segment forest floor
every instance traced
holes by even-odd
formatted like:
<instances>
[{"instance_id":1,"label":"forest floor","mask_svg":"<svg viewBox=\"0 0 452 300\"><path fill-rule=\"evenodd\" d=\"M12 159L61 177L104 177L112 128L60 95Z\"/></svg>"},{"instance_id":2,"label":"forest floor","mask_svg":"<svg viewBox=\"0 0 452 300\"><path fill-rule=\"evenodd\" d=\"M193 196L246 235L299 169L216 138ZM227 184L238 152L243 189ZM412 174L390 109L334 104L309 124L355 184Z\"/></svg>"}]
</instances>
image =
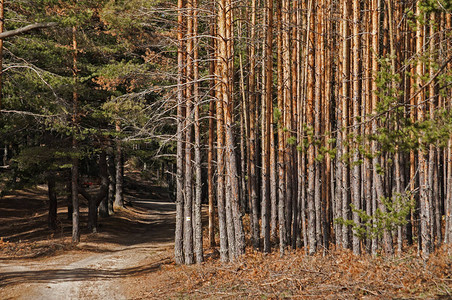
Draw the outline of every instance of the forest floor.
<instances>
[{"instance_id":1,"label":"forest floor","mask_svg":"<svg viewBox=\"0 0 452 300\"><path fill-rule=\"evenodd\" d=\"M126 191L127 208L117 211L112 217L100 219L101 226L97 234L88 234L83 231L81 243L74 247L70 242L70 221L66 220L64 202L59 210L60 229L54 233L47 229L46 189L39 186L35 189L20 191L0 199L0 288L0 299L241 299L452 299L452 248L443 247L426 260L419 257L414 248L410 248L402 255L390 257L381 256L375 257L368 256L356 257L349 252L332 250L312 256L306 256L302 250L288 251L283 258L276 252L266 255L248 248L247 255L237 262L225 264L220 262L216 251L206 250L206 262L200 265L176 266L173 261L174 215L175 205L170 201L166 190L151 183L129 179ZM82 226L86 226L86 207L82 205Z\"/></svg>"}]
</instances>

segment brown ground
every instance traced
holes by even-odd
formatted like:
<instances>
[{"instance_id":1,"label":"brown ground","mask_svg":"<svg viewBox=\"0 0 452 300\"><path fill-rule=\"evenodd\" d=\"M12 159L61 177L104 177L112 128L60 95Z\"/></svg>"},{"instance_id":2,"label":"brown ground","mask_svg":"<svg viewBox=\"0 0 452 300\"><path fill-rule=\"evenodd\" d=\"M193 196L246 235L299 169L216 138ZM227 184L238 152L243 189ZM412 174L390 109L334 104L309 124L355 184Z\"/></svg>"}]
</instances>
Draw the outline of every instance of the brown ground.
<instances>
[{"instance_id":1,"label":"brown ground","mask_svg":"<svg viewBox=\"0 0 452 300\"><path fill-rule=\"evenodd\" d=\"M0 299L129 299L128 288L139 289L143 287L133 286L135 279L145 274L152 273L162 265L170 263L174 231L174 203L169 201L166 189L131 181L126 196L130 205L125 209L117 211L114 216L100 220L100 229L98 234L89 234L83 232L80 244L76 246L70 245L71 223L66 218L66 209L61 202L58 216L60 221L59 228L55 233L47 228L47 201L45 188L40 186L34 189L17 192L0 200ZM82 226L86 228L87 208L82 204L81 215Z\"/></svg>"},{"instance_id":2,"label":"brown ground","mask_svg":"<svg viewBox=\"0 0 452 300\"><path fill-rule=\"evenodd\" d=\"M452 299L452 248L444 247L426 260L418 257L415 249L409 249L402 256L390 257L356 257L347 251L333 251L313 256L306 256L302 250L289 252L283 257L276 253L267 255L248 249L247 255L237 263L223 264L218 261L215 252L207 251L207 261L201 265L189 266L177 266L173 263L174 203L169 203L166 190L145 182L129 181L126 198L132 205L108 218L100 220L100 232L96 234L83 234L81 243L75 247L70 244L70 223L65 218L65 208L59 209L60 229L56 232L50 232L46 227L46 192L43 186L0 199L0 234L4 239L0 243L0 299L262 299ZM82 225L86 225L86 207L82 215Z\"/></svg>"}]
</instances>

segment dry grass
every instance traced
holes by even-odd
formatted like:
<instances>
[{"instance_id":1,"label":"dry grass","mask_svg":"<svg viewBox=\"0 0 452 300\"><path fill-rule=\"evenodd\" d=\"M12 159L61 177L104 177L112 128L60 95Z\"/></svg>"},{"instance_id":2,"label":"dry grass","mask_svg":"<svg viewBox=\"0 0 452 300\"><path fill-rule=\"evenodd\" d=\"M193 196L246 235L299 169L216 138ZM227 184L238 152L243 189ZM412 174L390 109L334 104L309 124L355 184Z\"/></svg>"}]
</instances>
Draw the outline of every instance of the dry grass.
<instances>
[{"instance_id":1,"label":"dry grass","mask_svg":"<svg viewBox=\"0 0 452 300\"><path fill-rule=\"evenodd\" d=\"M157 272L140 277L138 282L146 286L146 291L139 293L131 293L134 297L147 299L168 298L199 299L203 298L218 299L358 299L413 299L452 298L452 247L443 247L425 261L410 251L401 256L389 257L355 256L349 251L333 251L326 255L306 256L302 250L289 252L283 257L275 253L266 255L249 249L246 256L236 263L223 264L216 260L211 260L199 265L188 266L162 265Z\"/></svg>"},{"instance_id":2,"label":"dry grass","mask_svg":"<svg viewBox=\"0 0 452 300\"><path fill-rule=\"evenodd\" d=\"M171 207L158 206L151 210L142 210L133 207L119 211L112 218L100 220L104 227L101 233L94 235L84 235L85 247L70 245L70 222L65 219L65 210L58 211L62 226L57 234L46 229L46 198L43 190L21 192L2 199L0 209L0 228L7 239L0 239L0 260L36 258L43 264L56 255L76 256L81 251L97 252L110 251L119 244L123 247L136 246L146 242L154 245L150 252L159 249L159 253L140 262L144 271L118 277L128 299L315 299L433 299L437 298L452 299L452 246L444 246L425 260L418 256L415 248L409 249L399 256L390 257L354 256L350 251L331 250L324 257L321 253L308 257L303 250L289 251L282 257L276 252L267 255L249 248L245 256L235 263L220 263L216 250L206 251L207 261L201 265L179 266L172 263L173 251L168 242L172 237L174 224ZM147 199L148 195L129 194L130 199ZM249 220L244 218L245 226L249 226ZM86 212L83 208L83 219L85 223ZM162 194L158 190L153 198Z\"/></svg>"}]
</instances>

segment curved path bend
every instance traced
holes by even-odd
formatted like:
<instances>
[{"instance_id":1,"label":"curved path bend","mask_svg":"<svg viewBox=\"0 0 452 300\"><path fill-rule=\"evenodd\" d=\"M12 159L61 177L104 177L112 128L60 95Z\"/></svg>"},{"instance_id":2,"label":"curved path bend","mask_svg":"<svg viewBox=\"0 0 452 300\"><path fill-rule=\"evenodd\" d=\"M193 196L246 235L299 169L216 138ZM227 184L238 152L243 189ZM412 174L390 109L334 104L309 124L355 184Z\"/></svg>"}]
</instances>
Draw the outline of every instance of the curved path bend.
<instances>
[{"instance_id":1,"label":"curved path bend","mask_svg":"<svg viewBox=\"0 0 452 300\"><path fill-rule=\"evenodd\" d=\"M175 205L160 194L154 194L156 200L149 199L153 194L137 192L129 196L131 207L122 211L111 217L99 221L102 226L99 233L86 236L82 236L82 241L75 250L63 252L58 255L49 257L32 259L8 259L0 260L0 299L127 299L128 290L124 290L124 282L131 278L157 270L161 264L171 262L170 251L173 245L174 231L174 219Z\"/></svg>"}]
</instances>

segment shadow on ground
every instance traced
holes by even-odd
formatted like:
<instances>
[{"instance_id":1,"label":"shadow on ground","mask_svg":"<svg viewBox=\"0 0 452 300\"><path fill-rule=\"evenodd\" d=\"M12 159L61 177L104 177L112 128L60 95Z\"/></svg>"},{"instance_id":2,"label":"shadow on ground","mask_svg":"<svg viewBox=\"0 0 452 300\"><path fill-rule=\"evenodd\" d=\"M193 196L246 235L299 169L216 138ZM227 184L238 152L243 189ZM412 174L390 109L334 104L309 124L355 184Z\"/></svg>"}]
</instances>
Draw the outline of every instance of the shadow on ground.
<instances>
[{"instance_id":1,"label":"shadow on ground","mask_svg":"<svg viewBox=\"0 0 452 300\"><path fill-rule=\"evenodd\" d=\"M82 242L76 249L95 252L111 252L111 247L105 244L112 244L124 246L132 246L147 243L171 243L174 238L174 220L175 204L169 200L169 192L167 188L155 185L151 182L142 180L137 176L126 177L125 186L125 197L126 207L115 212L113 216L105 218L99 218L99 226L98 233L90 234L87 230L87 204L81 196L80 222L82 230ZM57 250L72 249L75 247L70 246L72 225L67 216L67 209L65 201L59 200L58 217L59 228L54 231L47 228L47 217L48 201L46 188L42 186L22 191L0 198L0 239L0 260L24 258L35 258L45 255L52 255L51 246Z\"/></svg>"},{"instance_id":2,"label":"shadow on ground","mask_svg":"<svg viewBox=\"0 0 452 300\"><path fill-rule=\"evenodd\" d=\"M64 269L56 269L32 271L10 272L0 272L0 288L8 285L22 283L49 283L69 281L80 281L103 280L114 278L119 278L129 276L143 275L144 274L151 273L159 269L161 265L170 263L171 259L164 259L149 265L117 270L107 270L86 268Z\"/></svg>"}]
</instances>

